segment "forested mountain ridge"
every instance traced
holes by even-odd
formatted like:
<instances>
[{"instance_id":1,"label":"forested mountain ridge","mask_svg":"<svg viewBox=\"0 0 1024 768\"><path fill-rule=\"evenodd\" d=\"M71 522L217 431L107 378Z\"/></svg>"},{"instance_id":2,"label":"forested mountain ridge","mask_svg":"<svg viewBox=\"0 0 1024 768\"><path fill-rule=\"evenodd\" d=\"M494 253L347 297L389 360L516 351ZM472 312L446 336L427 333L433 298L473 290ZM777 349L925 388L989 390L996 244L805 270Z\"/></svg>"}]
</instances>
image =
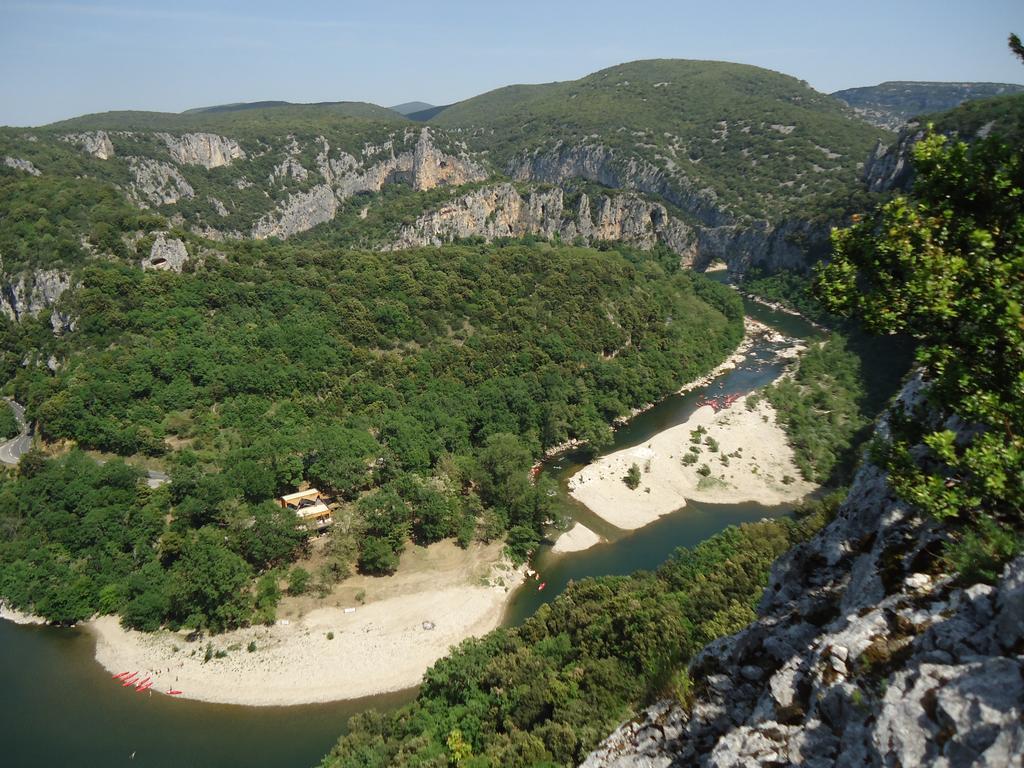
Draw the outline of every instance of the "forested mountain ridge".
<instances>
[{"instance_id":1,"label":"forested mountain ridge","mask_svg":"<svg viewBox=\"0 0 1024 768\"><path fill-rule=\"evenodd\" d=\"M579 154L572 161L599 183L618 175L636 180L618 185L658 194L688 212L693 220L711 226L728 221L777 220L786 215L814 208L823 196L853 188L858 165L875 139L885 135L853 120L841 104L792 77L751 66L719 62L676 60L650 60L620 64L575 81L505 87L444 108L429 124L459 131L471 148L483 152L515 178L555 183L575 174L566 172L565 152ZM662 189L644 189L640 175L663 176ZM734 184L741 174L746 183ZM586 167L601 163L608 168Z\"/></svg>"},{"instance_id":2,"label":"forested mountain ridge","mask_svg":"<svg viewBox=\"0 0 1024 768\"><path fill-rule=\"evenodd\" d=\"M308 236L346 247L385 249L438 244L466 237L554 237L585 244L611 239L647 248L662 243L697 268L724 257L740 272L751 263L798 266L810 248L822 247L826 223L850 207L848 197L857 195L857 171L875 140L886 135L852 118L838 103L791 78L755 68L722 63L661 60L622 65L571 83L511 87L445 108L425 126L376 105L345 102L305 105L266 102L208 107L183 113L115 112L83 116L40 128L0 128L0 195L9 214L0 218L0 252L6 284L4 311L11 318L47 311L81 264L95 257L173 268L227 239ZM161 231L174 253L152 251Z\"/></svg>"},{"instance_id":3,"label":"forested mountain ridge","mask_svg":"<svg viewBox=\"0 0 1024 768\"><path fill-rule=\"evenodd\" d=\"M971 82L962 83L944 82L889 81L874 86L858 87L833 92L831 95L847 104L864 119L874 125L891 130L898 130L911 119L950 110L966 102L1019 93L1024 90L1024 85L1005 83Z\"/></svg>"}]
</instances>

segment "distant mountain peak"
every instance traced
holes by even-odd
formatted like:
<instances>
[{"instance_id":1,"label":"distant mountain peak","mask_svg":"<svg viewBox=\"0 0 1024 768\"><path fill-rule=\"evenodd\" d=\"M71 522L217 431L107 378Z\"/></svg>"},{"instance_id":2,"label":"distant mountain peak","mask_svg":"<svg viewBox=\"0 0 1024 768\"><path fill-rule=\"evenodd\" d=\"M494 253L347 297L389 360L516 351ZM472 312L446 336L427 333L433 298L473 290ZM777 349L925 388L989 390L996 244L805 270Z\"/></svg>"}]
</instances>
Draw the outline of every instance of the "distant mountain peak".
<instances>
[{"instance_id":1,"label":"distant mountain peak","mask_svg":"<svg viewBox=\"0 0 1024 768\"><path fill-rule=\"evenodd\" d=\"M412 101L403 103L388 108L405 116L426 110L433 109L435 105L420 101Z\"/></svg>"},{"instance_id":2,"label":"distant mountain peak","mask_svg":"<svg viewBox=\"0 0 1024 768\"><path fill-rule=\"evenodd\" d=\"M851 88L837 91L831 95L847 104L863 119L877 126L897 130L911 119L923 115L947 111L969 101L1024 92L1024 85L1006 83L972 82L887 81L877 85Z\"/></svg>"}]
</instances>

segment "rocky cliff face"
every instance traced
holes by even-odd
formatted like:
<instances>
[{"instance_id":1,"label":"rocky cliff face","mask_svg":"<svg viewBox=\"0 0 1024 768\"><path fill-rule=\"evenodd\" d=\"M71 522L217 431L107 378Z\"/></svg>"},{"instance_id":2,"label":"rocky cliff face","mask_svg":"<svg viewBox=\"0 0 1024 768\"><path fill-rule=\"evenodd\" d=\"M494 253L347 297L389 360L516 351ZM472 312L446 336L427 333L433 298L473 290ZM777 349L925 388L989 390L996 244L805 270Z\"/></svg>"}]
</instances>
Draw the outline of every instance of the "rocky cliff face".
<instances>
[{"instance_id":1,"label":"rocky cliff face","mask_svg":"<svg viewBox=\"0 0 1024 768\"><path fill-rule=\"evenodd\" d=\"M115 150L107 132L101 130L74 134L68 134L61 137L62 141L73 144L88 154L100 160L107 160L115 156Z\"/></svg>"},{"instance_id":2,"label":"rocky cliff face","mask_svg":"<svg viewBox=\"0 0 1024 768\"><path fill-rule=\"evenodd\" d=\"M1024 556L1009 564L997 585L963 584L943 572L937 559L943 529L894 496L881 469L866 463L861 469L835 519L812 540L795 548L775 564L757 621L741 632L711 644L693 661L694 698L689 708L665 700L618 729L582 764L588 768L703 766L1021 766L1024 745ZM913 380L896 406L908 408L919 398L921 383Z\"/></svg>"},{"instance_id":3,"label":"rocky cliff face","mask_svg":"<svg viewBox=\"0 0 1024 768\"><path fill-rule=\"evenodd\" d=\"M5 156L4 163L9 168L27 173L33 176L38 176L42 174L34 165L31 161L19 158Z\"/></svg>"},{"instance_id":4,"label":"rocky cliff face","mask_svg":"<svg viewBox=\"0 0 1024 768\"><path fill-rule=\"evenodd\" d=\"M910 123L902 130L893 144L887 145L879 141L865 163L862 179L870 192L883 192L908 189L913 179L912 156L912 148L925 134L917 123Z\"/></svg>"},{"instance_id":5,"label":"rocky cliff face","mask_svg":"<svg viewBox=\"0 0 1024 768\"><path fill-rule=\"evenodd\" d=\"M258 239L273 237L286 238L333 219L341 202L357 194L379 192L388 184L405 183L420 191L429 190L442 185L456 186L484 180L489 175L484 168L469 158L447 154L436 147L428 128L422 128L413 148L396 154L392 143L365 148L363 160L343 151L332 154L327 140L322 137L318 139L321 149L316 159L317 169L324 182L306 191L294 193L254 225L251 236ZM294 166L288 162L288 173L292 172Z\"/></svg>"},{"instance_id":6,"label":"rocky cliff face","mask_svg":"<svg viewBox=\"0 0 1024 768\"><path fill-rule=\"evenodd\" d=\"M663 242L679 254L690 255L694 242L694 233L685 224L671 217L663 205L646 201L638 195L630 193L601 197L592 202L588 195L582 194L573 208L567 208L561 188L531 192L523 197L512 184L506 183L480 189L458 198L443 207L422 216L412 224L403 228L389 250L440 244L461 238L482 237L489 241L496 238L535 235L550 238L557 235L566 241L581 240L586 243L604 240L625 242L647 248Z\"/></svg>"},{"instance_id":7,"label":"rocky cliff face","mask_svg":"<svg viewBox=\"0 0 1024 768\"><path fill-rule=\"evenodd\" d=\"M9 277L5 272L0 280L0 311L11 320L17 322L29 317L35 318L49 311L51 325L55 333L61 333L74 328L74 322L69 315L58 309L58 302L71 285L70 275L60 270L38 270ZM0 273L4 272L0 263Z\"/></svg>"},{"instance_id":8,"label":"rocky cliff face","mask_svg":"<svg viewBox=\"0 0 1024 768\"><path fill-rule=\"evenodd\" d=\"M159 270L181 272L189 257L185 244L180 239L167 237L164 233L159 233L154 242L147 258L143 260L141 265L144 270Z\"/></svg>"},{"instance_id":9,"label":"rocky cliff face","mask_svg":"<svg viewBox=\"0 0 1024 768\"><path fill-rule=\"evenodd\" d=\"M129 196L142 208L171 204L183 199L191 199L196 195L192 187L175 167L167 163L143 157L129 157L128 160L133 179L129 186Z\"/></svg>"},{"instance_id":10,"label":"rocky cliff face","mask_svg":"<svg viewBox=\"0 0 1024 768\"><path fill-rule=\"evenodd\" d=\"M166 133L158 133L155 135L166 144L173 160L178 163L200 165L208 169L228 165L234 160L246 157L246 153L235 140L209 133L189 133L176 137Z\"/></svg>"},{"instance_id":11,"label":"rocky cliff face","mask_svg":"<svg viewBox=\"0 0 1024 768\"><path fill-rule=\"evenodd\" d=\"M731 223L731 217L718 206L714 193L710 190L695 190L684 177L671 177L663 170L635 156L620 160L614 150L604 146L586 144L574 146L561 143L549 150L538 150L514 158L506 170L513 179L558 184L577 178L594 182L610 188L632 190L661 197L684 211L706 226L715 227Z\"/></svg>"},{"instance_id":12,"label":"rocky cliff face","mask_svg":"<svg viewBox=\"0 0 1024 768\"><path fill-rule=\"evenodd\" d=\"M333 219L338 207L338 200L332 188L326 184L320 184L305 192L295 193L289 197L286 203L277 207L275 211L257 222L252 231L252 236L257 239L264 239L270 237L286 238Z\"/></svg>"},{"instance_id":13,"label":"rocky cliff face","mask_svg":"<svg viewBox=\"0 0 1024 768\"><path fill-rule=\"evenodd\" d=\"M661 197L695 220L684 236L680 234L663 240L684 258L685 262L699 269L717 260L725 261L731 271L741 274L752 266L759 265L770 270L803 269L808 261L808 253L827 244L828 227L797 220L772 223L762 221L738 222L720 207L712 190L695 190L684 177L674 176L638 158L620 159L612 149L598 145L571 146L560 144L553 149L521 155L511 162L507 172L515 179L560 184L577 177L616 189L632 190Z\"/></svg>"}]
</instances>

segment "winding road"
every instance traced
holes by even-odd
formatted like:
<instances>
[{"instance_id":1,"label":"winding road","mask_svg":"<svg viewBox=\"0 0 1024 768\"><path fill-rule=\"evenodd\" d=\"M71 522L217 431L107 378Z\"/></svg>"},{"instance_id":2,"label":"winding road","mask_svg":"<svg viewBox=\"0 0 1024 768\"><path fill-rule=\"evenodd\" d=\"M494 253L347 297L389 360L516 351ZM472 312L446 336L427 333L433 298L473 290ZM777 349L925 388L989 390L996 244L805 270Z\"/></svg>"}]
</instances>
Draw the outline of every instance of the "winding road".
<instances>
[{"instance_id":1,"label":"winding road","mask_svg":"<svg viewBox=\"0 0 1024 768\"><path fill-rule=\"evenodd\" d=\"M24 407L12 400L5 399L14 414L20 429L19 435L0 444L0 462L9 465L17 465L22 455L31 449L33 440L30 428L25 419Z\"/></svg>"},{"instance_id":2,"label":"winding road","mask_svg":"<svg viewBox=\"0 0 1024 768\"><path fill-rule=\"evenodd\" d=\"M12 466L17 466L23 454L27 453L32 447L33 443L32 431L25 418L25 410L23 406L11 399L5 397L5 402L9 405L14 414L20 429L20 434L0 445L0 463ZM170 480L169 476L162 472L154 470L146 470L146 483L151 488L157 488Z\"/></svg>"}]
</instances>

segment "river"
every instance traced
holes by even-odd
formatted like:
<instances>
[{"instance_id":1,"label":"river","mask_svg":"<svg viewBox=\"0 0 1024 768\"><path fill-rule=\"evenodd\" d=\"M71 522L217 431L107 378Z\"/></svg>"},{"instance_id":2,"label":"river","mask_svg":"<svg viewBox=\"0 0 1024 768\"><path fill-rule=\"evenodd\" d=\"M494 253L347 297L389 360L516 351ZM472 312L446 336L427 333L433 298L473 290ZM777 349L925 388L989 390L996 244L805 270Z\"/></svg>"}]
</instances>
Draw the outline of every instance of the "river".
<instances>
[{"instance_id":1,"label":"river","mask_svg":"<svg viewBox=\"0 0 1024 768\"><path fill-rule=\"evenodd\" d=\"M224 766L308 768L317 764L343 731L348 717L371 706L382 710L399 706L415 697L415 690L347 702L290 707L256 708L179 700L121 689L93 659L93 641L83 630L18 626L0 620L0 678L4 686L0 715L0 746L3 764L11 767L47 765L192 767ZM557 503L565 513L605 536L609 541L579 553L554 555L545 544L534 560L548 586L540 593L530 581L511 600L505 622L516 625L533 613L541 603L554 599L570 580L599 575L625 574L658 566L676 547L695 545L729 525L790 513L791 506L766 507L755 504L710 505L694 503L640 530L625 533L609 526L567 495L566 480L581 466L582 456L569 454L548 459L542 470L558 482ZM656 433L687 419L703 394L747 393L774 379L783 364L776 360L774 345L758 342L741 365L688 394L669 397L616 432L612 451L640 443ZM787 335L809 338L821 335L801 319L747 301L747 314Z\"/></svg>"}]
</instances>

